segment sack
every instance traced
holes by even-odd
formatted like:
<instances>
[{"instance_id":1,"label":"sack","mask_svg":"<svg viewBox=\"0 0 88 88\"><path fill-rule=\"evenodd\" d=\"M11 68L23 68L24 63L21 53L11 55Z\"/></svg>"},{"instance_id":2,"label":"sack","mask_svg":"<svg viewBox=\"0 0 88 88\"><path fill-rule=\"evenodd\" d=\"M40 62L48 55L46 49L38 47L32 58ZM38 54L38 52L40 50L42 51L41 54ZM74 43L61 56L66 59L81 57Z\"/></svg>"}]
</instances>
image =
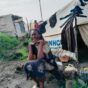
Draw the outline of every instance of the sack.
<instances>
[{"instance_id":1,"label":"sack","mask_svg":"<svg viewBox=\"0 0 88 88\"><path fill-rule=\"evenodd\" d=\"M68 72L73 71L77 72L78 71L77 68L75 68L72 64L68 64L68 66L65 66L65 70L63 71Z\"/></svg>"}]
</instances>

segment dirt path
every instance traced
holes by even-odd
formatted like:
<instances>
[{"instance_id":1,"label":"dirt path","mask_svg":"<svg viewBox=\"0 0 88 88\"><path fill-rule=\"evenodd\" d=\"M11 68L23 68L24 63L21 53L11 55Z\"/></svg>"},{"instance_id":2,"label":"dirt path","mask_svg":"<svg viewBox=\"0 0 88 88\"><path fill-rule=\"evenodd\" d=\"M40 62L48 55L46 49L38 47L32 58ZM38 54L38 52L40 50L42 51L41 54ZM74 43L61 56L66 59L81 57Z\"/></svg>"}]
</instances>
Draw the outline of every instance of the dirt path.
<instances>
[{"instance_id":1,"label":"dirt path","mask_svg":"<svg viewBox=\"0 0 88 88\"><path fill-rule=\"evenodd\" d=\"M0 88L32 88L32 87L34 83L33 82L29 80L30 81L26 81L25 78L24 74L22 75L23 74L19 75L21 74L16 74L15 71L16 66L20 63L18 62L0 62Z\"/></svg>"},{"instance_id":2,"label":"dirt path","mask_svg":"<svg viewBox=\"0 0 88 88\"><path fill-rule=\"evenodd\" d=\"M0 88L32 88L34 84L34 82L30 80L26 81L24 74L19 74L15 73L15 69L16 67L19 63L23 63L24 62L13 61L11 62L0 62ZM53 88L58 88L55 83L55 80L50 83L46 84L46 87L44 88L50 88L48 87Z\"/></svg>"}]
</instances>

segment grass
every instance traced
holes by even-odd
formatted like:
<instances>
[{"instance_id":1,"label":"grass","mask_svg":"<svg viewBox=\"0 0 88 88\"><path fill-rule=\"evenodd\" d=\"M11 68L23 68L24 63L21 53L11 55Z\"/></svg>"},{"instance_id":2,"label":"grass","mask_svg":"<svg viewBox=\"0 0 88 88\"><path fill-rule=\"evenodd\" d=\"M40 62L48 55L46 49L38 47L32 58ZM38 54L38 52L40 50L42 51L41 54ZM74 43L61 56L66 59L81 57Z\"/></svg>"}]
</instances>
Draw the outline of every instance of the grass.
<instances>
[{"instance_id":1,"label":"grass","mask_svg":"<svg viewBox=\"0 0 88 88\"><path fill-rule=\"evenodd\" d=\"M74 88L88 88L88 84L86 82L85 85L83 85L76 80L74 80L73 87Z\"/></svg>"},{"instance_id":2,"label":"grass","mask_svg":"<svg viewBox=\"0 0 88 88\"><path fill-rule=\"evenodd\" d=\"M25 39L21 41L15 37L10 36L0 32L0 60L26 60L28 55L28 51L27 46L28 48L28 43L32 41L31 40L30 38L25 38Z\"/></svg>"},{"instance_id":3,"label":"grass","mask_svg":"<svg viewBox=\"0 0 88 88\"><path fill-rule=\"evenodd\" d=\"M17 51L17 53L21 53L22 54L22 58L21 56L20 60L26 60L28 55L28 51L26 47L23 47Z\"/></svg>"},{"instance_id":4,"label":"grass","mask_svg":"<svg viewBox=\"0 0 88 88\"><path fill-rule=\"evenodd\" d=\"M14 48L20 44L20 41L16 38L5 34L0 32L0 59L9 59L5 57L9 55L5 55L11 53L8 51L10 51ZM7 54L7 52L8 52L8 53Z\"/></svg>"}]
</instances>

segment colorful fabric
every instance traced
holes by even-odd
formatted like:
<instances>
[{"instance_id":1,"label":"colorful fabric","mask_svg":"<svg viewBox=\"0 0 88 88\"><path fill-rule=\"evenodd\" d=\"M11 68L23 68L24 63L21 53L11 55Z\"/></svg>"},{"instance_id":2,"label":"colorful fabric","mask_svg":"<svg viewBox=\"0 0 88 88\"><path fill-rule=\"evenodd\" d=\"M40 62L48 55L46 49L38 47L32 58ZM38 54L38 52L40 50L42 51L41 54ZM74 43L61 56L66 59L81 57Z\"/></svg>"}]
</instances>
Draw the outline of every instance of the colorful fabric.
<instances>
[{"instance_id":1,"label":"colorful fabric","mask_svg":"<svg viewBox=\"0 0 88 88\"><path fill-rule=\"evenodd\" d=\"M54 59L49 59L45 57L37 60L33 60L25 64L24 66L24 69L27 77L27 79L32 78L32 79L34 78L38 80L41 80L45 78L46 70L48 69L48 70L51 69L51 70L54 70L54 69L57 70L58 68L57 65ZM47 68L46 62L47 64L49 64L49 69ZM47 69L46 68L47 68Z\"/></svg>"},{"instance_id":2,"label":"colorful fabric","mask_svg":"<svg viewBox=\"0 0 88 88\"><path fill-rule=\"evenodd\" d=\"M27 79L32 78L33 79L34 78L40 80L44 79L45 77L45 64L43 58L42 59L36 60L31 61L25 64L24 69L27 76Z\"/></svg>"}]
</instances>

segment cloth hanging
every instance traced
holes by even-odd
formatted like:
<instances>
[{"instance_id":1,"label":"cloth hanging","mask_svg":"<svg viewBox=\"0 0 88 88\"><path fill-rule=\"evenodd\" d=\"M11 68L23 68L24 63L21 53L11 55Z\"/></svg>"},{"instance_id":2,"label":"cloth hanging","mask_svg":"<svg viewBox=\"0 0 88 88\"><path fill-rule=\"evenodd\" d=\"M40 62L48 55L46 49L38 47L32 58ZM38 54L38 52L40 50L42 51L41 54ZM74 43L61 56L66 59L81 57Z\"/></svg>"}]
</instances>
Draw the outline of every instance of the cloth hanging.
<instances>
[{"instance_id":1,"label":"cloth hanging","mask_svg":"<svg viewBox=\"0 0 88 88\"><path fill-rule=\"evenodd\" d=\"M61 37L61 39L62 49L68 50L67 41L66 34L65 30L62 30Z\"/></svg>"},{"instance_id":2,"label":"cloth hanging","mask_svg":"<svg viewBox=\"0 0 88 88\"><path fill-rule=\"evenodd\" d=\"M71 25L70 28L67 30L63 29L65 30L62 30L61 37L62 49L68 50L72 52L75 52L75 43L76 45L75 40L74 29Z\"/></svg>"},{"instance_id":3,"label":"cloth hanging","mask_svg":"<svg viewBox=\"0 0 88 88\"><path fill-rule=\"evenodd\" d=\"M45 22L41 24L39 30L40 34L42 34L46 32L46 28L45 27L47 23L47 21L45 21Z\"/></svg>"},{"instance_id":4,"label":"cloth hanging","mask_svg":"<svg viewBox=\"0 0 88 88\"><path fill-rule=\"evenodd\" d=\"M55 26L57 22L57 20L56 13L52 16L51 17L49 20L50 26L51 28L55 27Z\"/></svg>"}]
</instances>

